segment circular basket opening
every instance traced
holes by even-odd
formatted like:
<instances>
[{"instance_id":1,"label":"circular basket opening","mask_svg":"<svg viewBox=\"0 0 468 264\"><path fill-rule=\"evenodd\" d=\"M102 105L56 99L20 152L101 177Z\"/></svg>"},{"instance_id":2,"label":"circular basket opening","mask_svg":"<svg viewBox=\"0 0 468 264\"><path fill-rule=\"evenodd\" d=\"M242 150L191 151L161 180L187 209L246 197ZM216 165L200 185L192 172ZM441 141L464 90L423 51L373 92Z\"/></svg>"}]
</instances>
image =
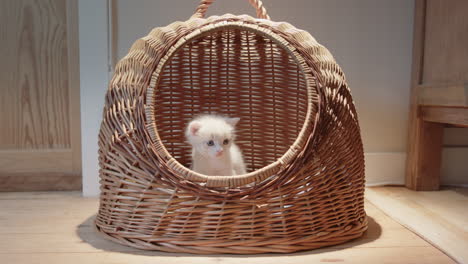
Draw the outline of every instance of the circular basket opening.
<instances>
[{"instance_id":1,"label":"circular basket opening","mask_svg":"<svg viewBox=\"0 0 468 264\"><path fill-rule=\"evenodd\" d=\"M230 26L225 24L219 28L213 27L206 31L202 30L178 42L161 61L152 78L147 101L154 122L153 127L156 137L151 137L177 161L175 166L184 166L183 170L190 174L191 157L191 147L185 140L185 129L189 121L200 114L213 113L240 118L236 131L236 142L242 150L248 172L255 172L268 167L273 174L283 162L281 158L290 160L306 142L308 136L312 133L318 105L315 80L307 67L297 52L280 36L270 31L265 33L265 29L256 31L254 26ZM249 173L250 177L255 177L254 173Z\"/></svg>"}]
</instances>

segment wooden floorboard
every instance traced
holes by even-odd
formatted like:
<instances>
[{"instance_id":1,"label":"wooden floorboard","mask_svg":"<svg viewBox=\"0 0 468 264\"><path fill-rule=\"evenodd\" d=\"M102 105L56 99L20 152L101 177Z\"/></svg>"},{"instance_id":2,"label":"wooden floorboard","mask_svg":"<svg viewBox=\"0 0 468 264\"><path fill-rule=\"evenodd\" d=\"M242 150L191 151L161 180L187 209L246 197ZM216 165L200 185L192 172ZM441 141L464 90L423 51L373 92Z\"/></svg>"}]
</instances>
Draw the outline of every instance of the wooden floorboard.
<instances>
[{"instance_id":1,"label":"wooden floorboard","mask_svg":"<svg viewBox=\"0 0 468 264\"><path fill-rule=\"evenodd\" d=\"M403 225L407 227L446 253L460 263L468 263L468 188L452 188L431 192L417 192L401 187L373 187L366 190L366 197L374 203L377 207L381 209L388 215Z\"/></svg>"},{"instance_id":2,"label":"wooden floorboard","mask_svg":"<svg viewBox=\"0 0 468 264\"><path fill-rule=\"evenodd\" d=\"M224 255L197 256L185 254L175 254L145 251L119 245L104 239L94 232L92 222L98 207L98 200L94 198L82 198L78 192L38 192L34 193L0 193L0 238L0 255L1 263L65 263L69 264L80 263L156 263L160 264L177 262L184 263L238 263L248 258L248 263L312 263L320 262L363 263L455 263L448 256L386 215L370 203L366 201L366 210L369 216L369 230L362 238L343 244L322 249L292 254L271 254L240 256Z\"/></svg>"}]
</instances>

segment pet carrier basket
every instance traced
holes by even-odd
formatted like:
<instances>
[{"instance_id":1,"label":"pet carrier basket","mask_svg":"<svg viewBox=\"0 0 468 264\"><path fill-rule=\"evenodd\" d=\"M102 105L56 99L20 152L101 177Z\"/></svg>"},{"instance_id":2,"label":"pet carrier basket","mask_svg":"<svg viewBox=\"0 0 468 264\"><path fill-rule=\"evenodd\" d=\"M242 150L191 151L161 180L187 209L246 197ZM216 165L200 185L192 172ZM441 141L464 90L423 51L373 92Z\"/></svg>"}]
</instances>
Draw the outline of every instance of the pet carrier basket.
<instances>
[{"instance_id":1,"label":"pet carrier basket","mask_svg":"<svg viewBox=\"0 0 468 264\"><path fill-rule=\"evenodd\" d=\"M364 167L363 150L355 107L343 73L327 49L320 45L310 34L287 23L271 21L260 0L249 0L257 12L258 19L245 15L237 16L229 14L204 18L206 9L215 0L203 0L189 20L154 29L149 35L136 41L127 55L117 65L106 96L103 118L99 136L99 153L101 193L99 210L95 222L97 230L113 241L142 249L201 254L220 253L248 254L270 252L291 252L338 244L361 236L368 226L364 206ZM198 114L209 112L240 118L236 142L242 150L249 171L246 175L224 176L206 176L190 170L190 147L185 141L184 130L189 121Z\"/></svg>"}]
</instances>

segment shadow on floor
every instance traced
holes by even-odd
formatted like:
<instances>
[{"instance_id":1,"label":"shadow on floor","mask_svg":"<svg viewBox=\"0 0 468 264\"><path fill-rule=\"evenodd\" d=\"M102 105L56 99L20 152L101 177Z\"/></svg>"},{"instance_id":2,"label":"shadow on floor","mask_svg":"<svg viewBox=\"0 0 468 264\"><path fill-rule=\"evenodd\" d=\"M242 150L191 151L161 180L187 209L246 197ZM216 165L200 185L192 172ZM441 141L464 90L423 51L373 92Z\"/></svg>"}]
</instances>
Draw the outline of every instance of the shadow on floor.
<instances>
[{"instance_id":1,"label":"shadow on floor","mask_svg":"<svg viewBox=\"0 0 468 264\"><path fill-rule=\"evenodd\" d=\"M95 214L87 219L77 227L76 232L83 242L89 244L93 247L100 250L147 256L175 256L179 257L184 256L197 257L195 256L206 257L227 257L240 258L255 257L278 256L296 256L336 251L347 248L355 247L364 244L371 242L377 239L381 236L382 231L381 227L373 218L368 216L368 229L363 236L346 243L318 249L287 254L279 253L265 253L253 255L216 254L208 255L195 255L183 253L169 253L158 251L150 251L142 250L122 245L106 239L95 230L94 223Z\"/></svg>"}]
</instances>

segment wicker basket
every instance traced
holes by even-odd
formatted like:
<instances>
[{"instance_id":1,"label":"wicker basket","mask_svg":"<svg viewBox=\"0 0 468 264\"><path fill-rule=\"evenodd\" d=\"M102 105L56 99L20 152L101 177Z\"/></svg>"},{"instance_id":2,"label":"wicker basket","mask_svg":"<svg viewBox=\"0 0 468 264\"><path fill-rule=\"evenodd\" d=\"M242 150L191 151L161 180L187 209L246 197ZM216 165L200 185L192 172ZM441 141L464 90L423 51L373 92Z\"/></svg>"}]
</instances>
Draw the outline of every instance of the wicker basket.
<instances>
[{"instance_id":1,"label":"wicker basket","mask_svg":"<svg viewBox=\"0 0 468 264\"><path fill-rule=\"evenodd\" d=\"M363 151L356 111L343 73L327 49L320 45L310 34L287 23L271 21L260 1L249 0L257 11L258 20L246 15L236 16L229 14L204 18L205 10L214 0L203 0L190 20L155 29L149 35L136 41L125 58L118 63L106 96L104 112L99 138L99 154L101 186L100 207L95 223L98 231L116 242L142 249L202 254L219 253L248 254L270 252L291 252L338 244L361 236L368 226L363 204L364 184L364 168ZM184 128L195 115L209 112L242 118L238 126L237 143L242 149L249 172L245 175L227 176L206 176L190 170L190 148L184 137Z\"/></svg>"}]
</instances>

